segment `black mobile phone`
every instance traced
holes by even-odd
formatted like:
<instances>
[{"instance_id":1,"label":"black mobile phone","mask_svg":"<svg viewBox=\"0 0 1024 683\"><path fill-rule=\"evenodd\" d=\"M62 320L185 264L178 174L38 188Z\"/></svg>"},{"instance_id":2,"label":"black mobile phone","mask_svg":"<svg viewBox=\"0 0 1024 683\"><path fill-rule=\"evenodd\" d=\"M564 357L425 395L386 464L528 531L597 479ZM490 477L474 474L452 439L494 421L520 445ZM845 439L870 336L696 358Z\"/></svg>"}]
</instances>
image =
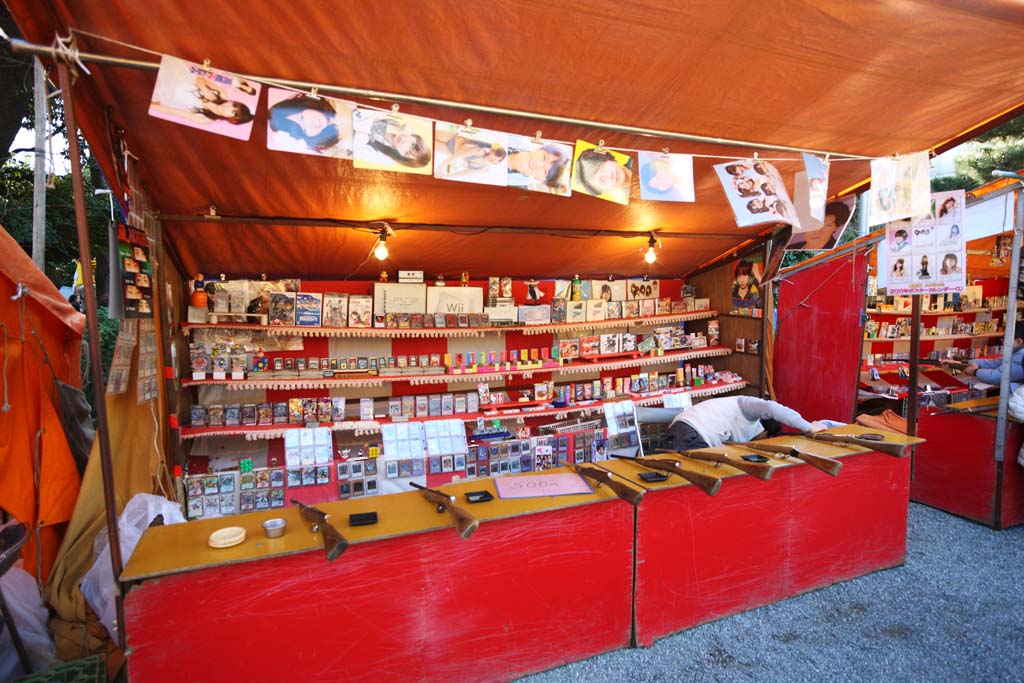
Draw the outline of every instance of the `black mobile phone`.
<instances>
[{"instance_id":1,"label":"black mobile phone","mask_svg":"<svg viewBox=\"0 0 1024 683\"><path fill-rule=\"evenodd\" d=\"M378 523L378 515L376 511L370 511L372 512L354 513L349 515L349 526L355 527L356 526L372 525Z\"/></svg>"},{"instance_id":2,"label":"black mobile phone","mask_svg":"<svg viewBox=\"0 0 1024 683\"><path fill-rule=\"evenodd\" d=\"M761 463L766 462L770 459L762 455L750 454L741 456L742 459L750 462Z\"/></svg>"},{"instance_id":3,"label":"black mobile phone","mask_svg":"<svg viewBox=\"0 0 1024 683\"><path fill-rule=\"evenodd\" d=\"M668 475L658 472L650 471L648 472L642 472L638 474L639 478L649 483L666 481L668 479Z\"/></svg>"},{"instance_id":4,"label":"black mobile phone","mask_svg":"<svg viewBox=\"0 0 1024 683\"><path fill-rule=\"evenodd\" d=\"M479 491L465 492L466 500L470 503L479 503L492 501L494 498L490 492L485 490Z\"/></svg>"}]
</instances>

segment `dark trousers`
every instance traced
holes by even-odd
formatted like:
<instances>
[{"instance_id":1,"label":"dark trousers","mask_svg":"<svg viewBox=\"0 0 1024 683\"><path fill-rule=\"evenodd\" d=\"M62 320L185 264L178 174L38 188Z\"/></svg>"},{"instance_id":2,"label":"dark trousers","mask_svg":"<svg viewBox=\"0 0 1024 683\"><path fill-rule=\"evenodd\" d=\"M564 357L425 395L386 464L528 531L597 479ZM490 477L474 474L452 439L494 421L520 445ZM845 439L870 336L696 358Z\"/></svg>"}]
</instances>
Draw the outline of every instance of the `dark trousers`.
<instances>
[{"instance_id":1,"label":"dark trousers","mask_svg":"<svg viewBox=\"0 0 1024 683\"><path fill-rule=\"evenodd\" d=\"M687 423L680 421L673 424L667 431L663 439L663 448L671 450L682 451L706 448L709 446L695 429Z\"/></svg>"}]
</instances>

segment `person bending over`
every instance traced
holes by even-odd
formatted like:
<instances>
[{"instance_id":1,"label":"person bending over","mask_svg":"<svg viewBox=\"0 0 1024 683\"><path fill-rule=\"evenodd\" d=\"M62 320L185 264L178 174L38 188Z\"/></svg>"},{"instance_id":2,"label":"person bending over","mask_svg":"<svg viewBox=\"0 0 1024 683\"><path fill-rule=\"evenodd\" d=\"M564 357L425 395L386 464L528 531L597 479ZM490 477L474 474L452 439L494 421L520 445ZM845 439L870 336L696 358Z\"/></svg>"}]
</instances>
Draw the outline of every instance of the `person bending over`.
<instances>
[{"instance_id":1,"label":"person bending over","mask_svg":"<svg viewBox=\"0 0 1024 683\"><path fill-rule=\"evenodd\" d=\"M819 432L828 426L821 422L808 422L796 411L776 402L747 396L732 396L706 400L677 414L670 425L663 443L665 448L681 451L719 446L726 442L745 442L753 440L764 432L776 433L782 429L779 423L795 428L801 432Z\"/></svg>"},{"instance_id":2,"label":"person bending over","mask_svg":"<svg viewBox=\"0 0 1024 683\"><path fill-rule=\"evenodd\" d=\"M1010 371L1010 392L1015 391L1024 381L1024 343L1024 321L1017 321L1015 326ZM975 359L963 370L963 374L974 377L978 380L987 384L998 386L1001 380L1001 370L1003 357L992 359Z\"/></svg>"}]
</instances>

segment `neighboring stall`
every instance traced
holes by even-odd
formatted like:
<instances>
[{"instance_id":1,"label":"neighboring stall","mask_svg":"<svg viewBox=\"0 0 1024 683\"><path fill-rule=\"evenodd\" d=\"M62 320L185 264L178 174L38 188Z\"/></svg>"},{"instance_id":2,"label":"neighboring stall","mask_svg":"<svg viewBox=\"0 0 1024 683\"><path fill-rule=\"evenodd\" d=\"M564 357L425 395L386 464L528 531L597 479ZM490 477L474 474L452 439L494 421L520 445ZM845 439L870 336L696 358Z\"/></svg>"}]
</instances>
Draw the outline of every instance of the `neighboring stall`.
<instances>
[{"instance_id":1,"label":"neighboring stall","mask_svg":"<svg viewBox=\"0 0 1024 683\"><path fill-rule=\"evenodd\" d=\"M774 482L725 481L721 499L705 500L690 487L648 494L668 515L709 515L728 552L689 556L685 577L651 544L715 547L701 528L678 529L645 513L641 488L612 473L608 453L633 454L653 441L637 422L635 408L737 393L771 396L772 379L807 418L851 419L850 401L799 390L836 374L842 393L856 379L845 353L859 342L850 318L864 291L855 250L825 268L838 286L816 292L809 272L780 285L779 362L771 363L772 291L758 280L779 252L764 246L790 212L783 177L831 161L828 196L849 197L866 188L872 159L899 151L926 168L928 156L1024 110L1004 71L984 79L989 60L970 55L992 19L941 6L908 15L838 2L774 9L739 3L729 24L726 12L594 3L579 11L517 3L372 5L329 17L304 6L157 3L7 2L34 50L59 63L71 129L79 122L120 204L124 296L139 335L100 425L108 523L133 493L174 486L190 523L147 531L121 580L134 582L117 636L130 645L129 674L145 680L180 676L184 652L196 662L187 677L329 679L344 667L355 678L507 678L636 642L903 561L908 463L872 451L798 443L822 455L844 455L845 470L833 480L805 465L782 468ZM50 594L64 618L83 617L78 584L101 513L93 487ZM772 587L752 581L733 593L709 572L735 570L750 524L780 506L788 511L762 526L763 572L793 572ZM470 509L481 523L473 537L461 541L410 482L460 496L477 488L500 497ZM355 129L350 147L284 140L267 107L301 97L301 134L328 121ZM301 521L292 499L327 510L353 545L331 565L316 551L327 534ZM695 201L655 201L649 175L667 160L688 163ZM546 482L550 473L585 482L589 491L515 502L502 497L502 482ZM552 166L542 177L481 177L515 154L508 132ZM707 604L677 606L662 621L637 580L657 595L708 589ZM737 103L738 92L763 93L765 73L783 73L801 92ZM602 192L579 180L580 157L596 159L611 178ZM796 524L802 490L830 523L814 529ZM246 532L236 548L206 548L214 529L238 525ZM259 524L271 515L288 521L284 539L266 539ZM810 27L820 28L813 60L791 41ZM864 33L892 42L891 65L880 64ZM841 346L810 312L817 306L844 329ZM702 75L680 88L676 64L700 62ZM376 526L346 528L347 513L378 512ZM936 26L958 25L939 47L918 14ZM740 471L687 462L687 468L721 479ZM195 87L168 91L157 84L176 71ZM415 136L437 135L432 168ZM926 71L909 84L901 74L910 60ZM1024 38L1024 29L1003 16L1008 39ZM74 46L45 48L71 27ZM617 481L635 506L610 498ZM177 95L188 101L173 115L166 110ZM255 643L256 657L236 649L242 641ZM644 50L621 49L624 35Z\"/></svg>"}]
</instances>

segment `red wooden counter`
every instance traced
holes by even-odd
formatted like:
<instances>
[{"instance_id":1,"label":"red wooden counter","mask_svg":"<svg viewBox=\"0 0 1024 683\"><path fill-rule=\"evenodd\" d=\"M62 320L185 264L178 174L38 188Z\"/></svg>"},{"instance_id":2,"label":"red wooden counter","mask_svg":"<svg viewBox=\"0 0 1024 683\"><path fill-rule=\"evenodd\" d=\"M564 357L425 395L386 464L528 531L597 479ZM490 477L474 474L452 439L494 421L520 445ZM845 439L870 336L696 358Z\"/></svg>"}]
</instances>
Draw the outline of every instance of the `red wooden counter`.
<instances>
[{"instance_id":1,"label":"red wooden counter","mask_svg":"<svg viewBox=\"0 0 1024 683\"><path fill-rule=\"evenodd\" d=\"M630 645L631 635L634 509L603 488L591 494L464 505L463 491L494 487L491 479L444 486L482 523L469 539L461 541L447 514L438 515L418 492L322 504L351 545L337 561L328 564L319 539L292 508L148 529L122 575L125 581L145 580L126 595L128 670L133 683L156 681L467 681L506 680ZM234 549L213 550L205 546L210 531L236 522L247 528L247 541ZM258 524L273 515L288 518L288 532L280 539L265 539ZM348 528L348 513L378 510L379 525Z\"/></svg>"},{"instance_id":2,"label":"red wooden counter","mask_svg":"<svg viewBox=\"0 0 1024 683\"><path fill-rule=\"evenodd\" d=\"M785 464L776 460L772 478L767 483L723 465L718 472L731 472L714 498L673 476L663 484L653 484L638 509L635 611L637 644L648 646L657 638L732 614L769 604L810 590L900 564L904 562L909 480L909 458L898 458L859 448L830 445L795 436L784 436L769 441L799 446L803 451L842 459L843 468L836 478L803 463ZM609 465L632 479L638 470L632 463L622 462ZM686 459L687 468L713 474L715 468ZM724 447L719 450L738 456L749 452L738 447ZM866 432L864 428L853 425L829 431ZM885 437L905 443L918 441L887 433Z\"/></svg>"},{"instance_id":3,"label":"red wooden counter","mask_svg":"<svg viewBox=\"0 0 1024 683\"><path fill-rule=\"evenodd\" d=\"M917 433L928 441L917 448L914 457L910 495L912 500L1000 529L1024 523L1024 469L1017 462L1017 455L1024 437L1024 426L1014 421L1009 421L1003 462L995 460L996 415L992 409L997 405L998 397L950 404L944 411L920 410Z\"/></svg>"}]
</instances>

